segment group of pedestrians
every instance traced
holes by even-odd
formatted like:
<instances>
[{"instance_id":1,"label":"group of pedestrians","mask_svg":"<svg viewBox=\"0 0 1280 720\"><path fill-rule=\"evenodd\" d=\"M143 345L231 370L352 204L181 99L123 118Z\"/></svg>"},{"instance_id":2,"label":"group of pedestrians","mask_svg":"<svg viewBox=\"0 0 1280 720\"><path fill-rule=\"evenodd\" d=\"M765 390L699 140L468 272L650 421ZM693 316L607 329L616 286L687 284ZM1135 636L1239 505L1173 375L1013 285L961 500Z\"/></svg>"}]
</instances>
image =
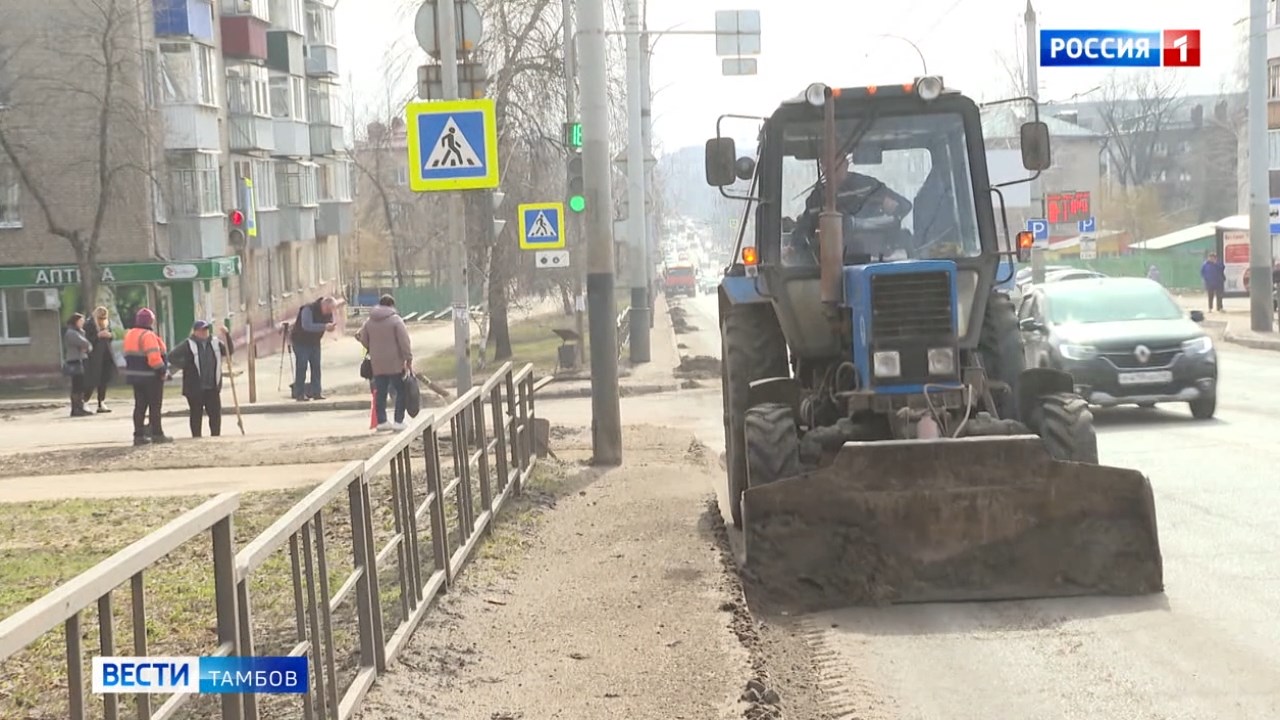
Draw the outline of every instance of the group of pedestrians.
<instances>
[{"instance_id":1,"label":"group of pedestrians","mask_svg":"<svg viewBox=\"0 0 1280 720\"><path fill-rule=\"evenodd\" d=\"M63 372L71 381L71 417L94 415L85 406L97 394L97 413L111 412L105 403L108 386L119 370L133 390L133 441L135 446L172 442L173 438L164 434L162 417L165 383L177 372L182 372L182 393L187 401L192 437L201 438L206 416L211 437L221 435L222 360L235 350L228 331L223 327L221 338L213 336L212 323L202 320L195 321L188 338L170 350L155 329L157 316L148 308L138 309L131 328L124 332L122 344L123 367L118 369L113 348L116 330L105 307L98 307L93 311L92 325L87 328L85 315L76 312L69 318L63 339L64 355Z\"/></svg>"},{"instance_id":2,"label":"group of pedestrians","mask_svg":"<svg viewBox=\"0 0 1280 720\"><path fill-rule=\"evenodd\" d=\"M173 441L163 432L162 413L166 382L182 372L182 393L188 403L191 437L202 437L206 417L210 436L221 435L223 363L236 349L225 326L220 337L215 336L212 323L196 320L187 338L170 349L156 330L156 314L148 308L139 309L122 339L123 364L118 366L113 344L120 329L105 307L96 307L89 319L77 312L69 318L63 338L64 352L63 374L70 378L71 417L95 415L86 407L97 395L96 413L112 412L106 403L107 389L119 372L133 391L133 439L136 446ZM366 352L360 373L370 382L377 431L403 430L413 369L412 341L392 295L383 295L355 336ZM292 395L296 401L323 400L321 380L322 340L335 326L335 299L327 296L301 307L288 333L296 364ZM391 419L387 418L389 396L395 396Z\"/></svg>"}]
</instances>

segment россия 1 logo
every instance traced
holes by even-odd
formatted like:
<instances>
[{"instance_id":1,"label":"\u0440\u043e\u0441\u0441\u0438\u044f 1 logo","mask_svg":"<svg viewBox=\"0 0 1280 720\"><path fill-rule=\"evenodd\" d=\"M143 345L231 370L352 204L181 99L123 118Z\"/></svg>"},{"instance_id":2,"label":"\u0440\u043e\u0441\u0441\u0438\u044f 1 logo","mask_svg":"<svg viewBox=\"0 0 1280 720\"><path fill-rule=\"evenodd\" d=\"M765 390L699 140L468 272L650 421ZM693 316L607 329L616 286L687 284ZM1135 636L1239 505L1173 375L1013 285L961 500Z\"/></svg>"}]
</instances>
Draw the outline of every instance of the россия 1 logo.
<instances>
[{"instance_id":1,"label":"\u0440\u043e\u0441\u0441\u0438\u044f 1 logo","mask_svg":"<svg viewBox=\"0 0 1280 720\"><path fill-rule=\"evenodd\" d=\"M1200 30L1135 31L1131 30L1041 30L1039 41L1040 67L1200 67Z\"/></svg>"}]
</instances>

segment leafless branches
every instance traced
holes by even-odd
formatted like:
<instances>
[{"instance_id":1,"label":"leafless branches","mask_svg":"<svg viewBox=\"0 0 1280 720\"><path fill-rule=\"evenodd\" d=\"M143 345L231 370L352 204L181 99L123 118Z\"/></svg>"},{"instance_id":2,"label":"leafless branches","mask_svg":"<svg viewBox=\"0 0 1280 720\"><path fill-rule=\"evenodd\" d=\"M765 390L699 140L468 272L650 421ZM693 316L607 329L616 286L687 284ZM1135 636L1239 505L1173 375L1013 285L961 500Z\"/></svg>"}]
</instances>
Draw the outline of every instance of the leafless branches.
<instances>
[{"instance_id":1,"label":"leafless branches","mask_svg":"<svg viewBox=\"0 0 1280 720\"><path fill-rule=\"evenodd\" d=\"M1152 72L1139 75L1113 75L1102 85L1100 114L1107 140L1106 152L1117 175L1116 180L1124 187L1141 185L1151 180L1157 155L1156 150L1163 140L1166 129L1173 124L1175 115L1184 109L1185 102L1180 95L1181 83L1173 74Z\"/></svg>"}]
</instances>

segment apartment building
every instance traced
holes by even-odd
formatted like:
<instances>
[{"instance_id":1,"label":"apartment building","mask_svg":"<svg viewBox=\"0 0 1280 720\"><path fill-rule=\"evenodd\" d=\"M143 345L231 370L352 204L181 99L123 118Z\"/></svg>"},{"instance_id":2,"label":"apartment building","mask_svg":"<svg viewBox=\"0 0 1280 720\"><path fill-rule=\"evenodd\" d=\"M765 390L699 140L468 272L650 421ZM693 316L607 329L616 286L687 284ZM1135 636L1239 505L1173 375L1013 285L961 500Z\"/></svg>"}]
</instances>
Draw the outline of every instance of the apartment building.
<instances>
[{"instance_id":1,"label":"apartment building","mask_svg":"<svg viewBox=\"0 0 1280 720\"><path fill-rule=\"evenodd\" d=\"M106 63L93 64L88 42L103 33L101 21L89 22L89 0L41 0L8 15L0 31L0 99L8 108L0 127L19 141L19 168L0 151L0 377L43 375L58 371L62 319L104 303L127 323L141 305L156 309L166 339L182 338L196 317L229 323L243 345L250 324L260 350L279 345L278 322L292 318L301 304L321 294L340 294L339 241L353 226L353 175L346 148L339 92L333 0L147 0L119 4L121 15L108 22L116 62L112 109L105 116L111 131L111 194L99 241L101 286L93 302L81 301L72 245L49 228L46 206L62 228L86 231L99 205L91 151L99 147L97 128ZM248 219L247 238L230 232L228 212L239 209ZM23 35L50 41L24 44Z\"/></svg>"}]
</instances>

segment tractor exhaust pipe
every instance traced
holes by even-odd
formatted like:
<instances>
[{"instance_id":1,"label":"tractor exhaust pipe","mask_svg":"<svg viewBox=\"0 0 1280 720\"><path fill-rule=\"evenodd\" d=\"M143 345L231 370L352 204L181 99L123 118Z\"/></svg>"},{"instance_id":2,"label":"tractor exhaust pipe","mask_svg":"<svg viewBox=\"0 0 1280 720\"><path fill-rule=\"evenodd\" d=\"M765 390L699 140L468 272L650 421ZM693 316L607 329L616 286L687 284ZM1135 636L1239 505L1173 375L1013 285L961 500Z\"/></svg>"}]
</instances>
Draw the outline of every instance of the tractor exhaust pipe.
<instances>
[{"instance_id":1,"label":"tractor exhaust pipe","mask_svg":"<svg viewBox=\"0 0 1280 720\"><path fill-rule=\"evenodd\" d=\"M835 124L834 92L828 86L824 91L824 207L819 216L819 256L821 301L829 306L840 304L843 300L843 266L844 250L842 214L836 208L837 189L831 178L838 161L837 155L838 151Z\"/></svg>"}]
</instances>

